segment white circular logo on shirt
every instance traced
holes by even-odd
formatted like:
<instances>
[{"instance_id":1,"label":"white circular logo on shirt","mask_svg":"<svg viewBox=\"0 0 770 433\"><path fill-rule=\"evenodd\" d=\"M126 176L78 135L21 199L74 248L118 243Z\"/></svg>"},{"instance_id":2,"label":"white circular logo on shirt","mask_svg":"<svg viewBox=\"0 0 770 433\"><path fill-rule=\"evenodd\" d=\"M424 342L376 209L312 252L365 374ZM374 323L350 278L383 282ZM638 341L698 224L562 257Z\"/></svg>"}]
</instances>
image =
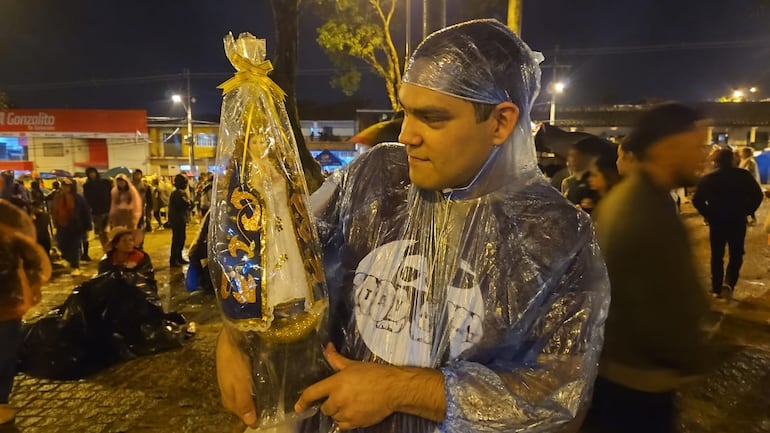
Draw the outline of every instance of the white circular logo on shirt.
<instances>
[{"instance_id":1,"label":"white circular logo on shirt","mask_svg":"<svg viewBox=\"0 0 770 433\"><path fill-rule=\"evenodd\" d=\"M429 279L429 267L427 259L411 250L417 241L402 240L386 244L371 251L359 264L354 278L355 312L357 329L370 351L378 357L394 365L432 366L432 352L439 343L434 327L436 322L440 321L443 311L428 298L426 289ZM484 306L476 275L466 261L461 260L450 285L446 287L446 297L448 325L442 333L448 332L450 357L455 358L482 339L483 329Z\"/></svg>"}]
</instances>

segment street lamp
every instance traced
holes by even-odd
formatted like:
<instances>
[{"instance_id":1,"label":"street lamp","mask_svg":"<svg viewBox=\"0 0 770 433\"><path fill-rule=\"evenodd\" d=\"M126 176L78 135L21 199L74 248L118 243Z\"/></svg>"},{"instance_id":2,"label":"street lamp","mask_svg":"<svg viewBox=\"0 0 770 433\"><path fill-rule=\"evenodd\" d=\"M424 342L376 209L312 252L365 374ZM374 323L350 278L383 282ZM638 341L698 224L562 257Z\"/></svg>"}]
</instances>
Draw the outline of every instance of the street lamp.
<instances>
[{"instance_id":1,"label":"street lamp","mask_svg":"<svg viewBox=\"0 0 770 433\"><path fill-rule=\"evenodd\" d=\"M732 96L735 99L741 99L744 97L744 93L742 90L738 89L737 89L733 91Z\"/></svg>"},{"instance_id":2,"label":"street lamp","mask_svg":"<svg viewBox=\"0 0 770 433\"><path fill-rule=\"evenodd\" d=\"M187 132L189 151L188 156L190 169L194 177L196 173L194 150L194 141L192 123L192 115L191 104L193 101L188 92L186 104L181 96L177 94L172 95L172 101L176 104L182 104L186 112L187 122Z\"/></svg>"},{"instance_id":3,"label":"street lamp","mask_svg":"<svg viewBox=\"0 0 770 433\"><path fill-rule=\"evenodd\" d=\"M556 116L556 100L557 94L563 93L566 87L566 84L560 81L552 84L551 95L552 95L551 99L550 108L550 118L549 123L553 126L555 126Z\"/></svg>"}]
</instances>

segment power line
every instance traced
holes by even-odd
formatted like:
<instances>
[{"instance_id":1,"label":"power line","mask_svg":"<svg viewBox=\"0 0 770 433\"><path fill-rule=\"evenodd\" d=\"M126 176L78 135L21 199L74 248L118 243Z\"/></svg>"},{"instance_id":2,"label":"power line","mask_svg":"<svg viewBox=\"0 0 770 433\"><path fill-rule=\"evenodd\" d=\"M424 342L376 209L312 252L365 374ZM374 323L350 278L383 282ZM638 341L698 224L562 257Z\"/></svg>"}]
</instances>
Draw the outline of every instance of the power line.
<instances>
[{"instance_id":1,"label":"power line","mask_svg":"<svg viewBox=\"0 0 770 433\"><path fill-rule=\"evenodd\" d=\"M646 53L695 50L737 48L745 48L770 47L770 39L752 39L754 40L710 42L688 42L667 44L622 46L612 47L602 47L580 48L564 49L560 48L557 52L561 55L582 56ZM544 51L544 54L552 54L554 51Z\"/></svg>"},{"instance_id":2,"label":"power line","mask_svg":"<svg viewBox=\"0 0 770 433\"><path fill-rule=\"evenodd\" d=\"M688 42L668 44L620 46L577 48L558 48L558 55L565 56L591 56L650 53L698 50L731 49L744 48L770 48L770 39L752 39L739 41ZM80 80L61 82L25 84L12 84L1 87L6 90L26 91L47 90L58 90L80 88L90 88L108 86L122 86L158 82L179 81L184 79L183 73L116 78ZM338 71L333 68L297 69L297 76L330 76ZM232 76L232 72L204 72L204 73L190 73L191 79L218 79L225 80ZM550 56L557 54L555 50L544 50L543 54ZM357 67L360 72L371 72L371 68L365 67Z\"/></svg>"}]
</instances>

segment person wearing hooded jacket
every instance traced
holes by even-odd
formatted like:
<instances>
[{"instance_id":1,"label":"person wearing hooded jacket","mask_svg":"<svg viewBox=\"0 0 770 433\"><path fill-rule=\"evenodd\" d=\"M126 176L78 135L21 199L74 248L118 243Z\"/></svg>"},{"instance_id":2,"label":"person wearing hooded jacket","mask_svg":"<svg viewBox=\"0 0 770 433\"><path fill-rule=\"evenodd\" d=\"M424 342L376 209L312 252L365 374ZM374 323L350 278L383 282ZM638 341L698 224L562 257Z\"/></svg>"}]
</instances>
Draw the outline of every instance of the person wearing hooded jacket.
<instances>
[{"instance_id":1,"label":"person wearing hooded jacket","mask_svg":"<svg viewBox=\"0 0 770 433\"><path fill-rule=\"evenodd\" d=\"M120 173L116 176L113 187L111 191L111 202L109 214L109 224L111 228L120 227L126 227L135 230L134 242L138 248L143 238L143 233L140 235L137 227L143 214L143 201L134 186L125 174Z\"/></svg>"},{"instance_id":2,"label":"person wearing hooded jacket","mask_svg":"<svg viewBox=\"0 0 770 433\"><path fill-rule=\"evenodd\" d=\"M402 144L381 144L355 160L347 168L331 176L311 200L322 244L329 296L331 341L324 354L336 373L304 390L294 408L299 415L318 405L320 410L301 430L327 432L338 431L422 433L435 432L564 431L585 408L596 372L609 296L609 283L588 215L576 209L545 180L537 167L528 113L539 89L538 57L507 27L493 19L462 23L432 34L415 50L407 66L399 96L406 113L399 140ZM226 326L217 344L218 379L224 405L252 427L260 423L252 397L250 361Z\"/></svg>"},{"instance_id":3,"label":"person wearing hooded jacket","mask_svg":"<svg viewBox=\"0 0 770 433\"><path fill-rule=\"evenodd\" d=\"M41 300L41 286L51 277L51 266L47 253L37 243L34 223L23 211L10 202L0 199L0 276L3 282L0 286L0 426L12 422L15 417L17 409L8 404L16 371L18 349L22 339L21 320L24 314Z\"/></svg>"},{"instance_id":4,"label":"person wearing hooded jacket","mask_svg":"<svg viewBox=\"0 0 770 433\"><path fill-rule=\"evenodd\" d=\"M189 212L192 207L192 204L187 194L188 184L187 178L182 174L177 174L174 179L175 190L171 194L169 198L168 211L168 222L172 230L172 237L169 264L172 267L179 267L189 262L183 258L182 253L185 244L186 236L186 227L189 217Z\"/></svg>"}]
</instances>

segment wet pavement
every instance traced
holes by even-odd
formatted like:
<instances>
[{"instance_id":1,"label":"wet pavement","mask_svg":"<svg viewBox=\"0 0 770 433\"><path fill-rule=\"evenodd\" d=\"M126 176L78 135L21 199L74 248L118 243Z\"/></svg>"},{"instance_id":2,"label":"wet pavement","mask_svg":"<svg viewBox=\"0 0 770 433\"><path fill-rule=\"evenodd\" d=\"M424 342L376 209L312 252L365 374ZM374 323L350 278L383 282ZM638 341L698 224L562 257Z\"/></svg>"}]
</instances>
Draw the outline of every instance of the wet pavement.
<instances>
[{"instance_id":1,"label":"wet pavement","mask_svg":"<svg viewBox=\"0 0 770 433\"><path fill-rule=\"evenodd\" d=\"M157 230L147 234L145 245L155 267L159 291L165 311L180 311L187 320L197 322L197 333L185 341L181 349L131 360L79 381L55 381L36 378L21 374L17 376L10 403L20 409L14 426L0 426L0 433L67 433L71 432L104 433L133 432L219 432L242 431L239 422L221 407L216 382L214 358L214 347L220 321L213 296L201 293L190 294L184 289L183 277L187 267L172 269L168 267L171 230ZM98 259L102 254L98 240L91 240L90 256L96 260L80 264L84 276L72 278L66 269L56 266L54 280L43 289L44 300L26 315L26 319L31 319L62 303L74 287L96 273ZM192 240L198 226L192 225L188 227L187 240Z\"/></svg>"},{"instance_id":2,"label":"wet pavement","mask_svg":"<svg viewBox=\"0 0 770 433\"><path fill-rule=\"evenodd\" d=\"M108 433L180 432L213 433L242 431L241 424L221 407L217 389L213 353L220 322L213 296L186 293L183 283L183 269L168 269L170 230L149 232L145 245L155 265L159 291L167 311L176 310L198 324L197 333L186 341L181 349L129 361L79 381L53 381L18 375L10 402L20 408L15 425L0 427L0 433L67 433L71 432ZM682 432L691 433L750 433L770 432L770 279L768 275L770 248L761 224L770 209L770 201L766 201L758 214L759 225L750 228L747 235L746 254L741 280L736 289L734 301L712 300L713 316L710 329L722 350L724 359L718 369L690 384L680 394ZM27 314L30 319L61 303L75 286L97 271L95 262L83 264L84 276L73 278L61 269L52 283L44 289L44 302ZM686 203L683 207L685 220L693 235L704 286L708 283L709 248L707 227ZM91 256L95 258L101 255L98 241L92 241ZM188 242L192 239L197 228L194 224L188 228Z\"/></svg>"}]
</instances>

